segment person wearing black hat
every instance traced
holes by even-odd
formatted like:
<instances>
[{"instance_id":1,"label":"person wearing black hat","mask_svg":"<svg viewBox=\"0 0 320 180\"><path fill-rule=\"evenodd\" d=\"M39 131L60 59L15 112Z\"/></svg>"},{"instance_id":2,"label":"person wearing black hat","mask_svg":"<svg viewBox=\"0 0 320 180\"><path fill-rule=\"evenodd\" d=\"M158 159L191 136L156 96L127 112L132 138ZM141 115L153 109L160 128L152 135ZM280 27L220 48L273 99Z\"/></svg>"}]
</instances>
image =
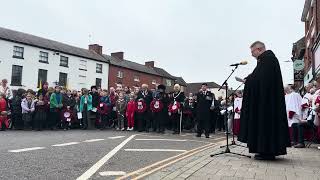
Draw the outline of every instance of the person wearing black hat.
<instances>
[{"instance_id":1,"label":"person wearing black hat","mask_svg":"<svg viewBox=\"0 0 320 180\"><path fill-rule=\"evenodd\" d=\"M151 122L151 117L150 104L153 98L152 96L152 92L148 89L148 85L147 84L143 84L140 91L139 92L137 96L136 101L141 101L142 99L146 105L146 110L143 115L143 119L141 123L138 122L137 127L138 125L138 131L143 131L143 129L147 132L149 132L149 130Z\"/></svg>"},{"instance_id":2,"label":"person wearing black hat","mask_svg":"<svg viewBox=\"0 0 320 180\"><path fill-rule=\"evenodd\" d=\"M153 114L154 121L153 124L153 131L157 131L159 133L164 133L165 129L165 125L166 121L168 118L168 106L169 100L168 96L165 92L166 88L164 85L160 85L157 87L157 91L155 93L153 100L150 105L150 108Z\"/></svg>"},{"instance_id":3,"label":"person wearing black hat","mask_svg":"<svg viewBox=\"0 0 320 180\"><path fill-rule=\"evenodd\" d=\"M197 95L197 119L198 123L197 130L197 137L201 137L201 135L203 132L204 131L206 138L209 138L209 133L211 125L210 120L211 122L211 111L210 109L212 105L212 101L214 100L213 95L208 89L206 83L203 83L200 91Z\"/></svg>"}]
</instances>

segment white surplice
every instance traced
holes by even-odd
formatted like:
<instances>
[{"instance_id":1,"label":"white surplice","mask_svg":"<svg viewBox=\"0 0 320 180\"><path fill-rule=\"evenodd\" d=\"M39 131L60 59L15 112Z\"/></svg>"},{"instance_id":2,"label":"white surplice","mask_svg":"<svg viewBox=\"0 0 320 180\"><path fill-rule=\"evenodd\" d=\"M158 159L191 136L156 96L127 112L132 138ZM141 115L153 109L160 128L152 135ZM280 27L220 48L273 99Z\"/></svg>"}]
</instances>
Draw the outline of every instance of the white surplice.
<instances>
[{"instance_id":1,"label":"white surplice","mask_svg":"<svg viewBox=\"0 0 320 180\"><path fill-rule=\"evenodd\" d=\"M237 114L235 110L238 108L239 111L241 111L242 105L242 99L244 98L241 98L237 97L236 99L235 97L234 104L234 110L235 114L234 119L240 119L240 112L238 113Z\"/></svg>"},{"instance_id":2,"label":"white surplice","mask_svg":"<svg viewBox=\"0 0 320 180\"><path fill-rule=\"evenodd\" d=\"M302 98L299 93L293 92L289 94L288 94L285 96L286 106L288 120L288 124L290 128L291 127L293 123L299 123L302 118L302 112L301 108L302 102ZM295 113L291 120L289 117L289 112L291 111Z\"/></svg>"}]
</instances>

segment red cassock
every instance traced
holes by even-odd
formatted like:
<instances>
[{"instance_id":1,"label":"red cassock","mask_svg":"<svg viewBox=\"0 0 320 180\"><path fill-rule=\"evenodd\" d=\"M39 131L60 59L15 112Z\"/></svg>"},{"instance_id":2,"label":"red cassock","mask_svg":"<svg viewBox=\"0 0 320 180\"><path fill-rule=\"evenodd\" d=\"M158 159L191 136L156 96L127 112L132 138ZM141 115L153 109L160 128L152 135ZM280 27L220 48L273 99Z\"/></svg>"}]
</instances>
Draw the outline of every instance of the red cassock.
<instances>
[{"instance_id":1,"label":"red cassock","mask_svg":"<svg viewBox=\"0 0 320 180\"><path fill-rule=\"evenodd\" d=\"M7 111L7 104L6 100L2 98L0 101L0 128L4 127L3 126L3 123L7 129L9 125L7 114L5 114L3 113Z\"/></svg>"},{"instance_id":2,"label":"red cassock","mask_svg":"<svg viewBox=\"0 0 320 180\"><path fill-rule=\"evenodd\" d=\"M234 121L234 126L233 131L235 135L238 135L240 131L240 119L239 118L235 118ZM236 113L240 114L241 112L241 111L238 107L235 109L235 113Z\"/></svg>"}]
</instances>

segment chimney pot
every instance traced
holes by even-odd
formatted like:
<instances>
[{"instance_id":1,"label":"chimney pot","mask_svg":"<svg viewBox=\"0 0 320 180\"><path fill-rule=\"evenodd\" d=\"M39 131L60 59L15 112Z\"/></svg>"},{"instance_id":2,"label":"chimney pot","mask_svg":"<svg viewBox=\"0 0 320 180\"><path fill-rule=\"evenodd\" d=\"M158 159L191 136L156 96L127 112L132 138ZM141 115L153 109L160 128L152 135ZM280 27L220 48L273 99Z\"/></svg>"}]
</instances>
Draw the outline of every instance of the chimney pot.
<instances>
[{"instance_id":1,"label":"chimney pot","mask_svg":"<svg viewBox=\"0 0 320 180\"><path fill-rule=\"evenodd\" d=\"M146 63L145 61L145 66L149 67L154 68L154 66L155 62L153 61L147 61Z\"/></svg>"},{"instance_id":2,"label":"chimney pot","mask_svg":"<svg viewBox=\"0 0 320 180\"><path fill-rule=\"evenodd\" d=\"M119 59L122 60L124 59L124 52L113 52L115 53L111 53L111 56Z\"/></svg>"},{"instance_id":3,"label":"chimney pot","mask_svg":"<svg viewBox=\"0 0 320 180\"><path fill-rule=\"evenodd\" d=\"M92 51L96 52L98 54L102 55L102 49L103 47L98 44L90 44L89 46L89 50Z\"/></svg>"}]
</instances>

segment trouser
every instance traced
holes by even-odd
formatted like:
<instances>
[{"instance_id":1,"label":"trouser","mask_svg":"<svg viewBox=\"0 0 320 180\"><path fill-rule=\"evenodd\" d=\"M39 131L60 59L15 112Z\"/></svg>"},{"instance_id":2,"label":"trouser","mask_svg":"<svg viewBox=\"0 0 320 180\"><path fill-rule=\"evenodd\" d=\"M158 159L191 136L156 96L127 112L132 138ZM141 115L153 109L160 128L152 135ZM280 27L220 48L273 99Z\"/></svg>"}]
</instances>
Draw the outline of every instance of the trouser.
<instances>
[{"instance_id":1,"label":"trouser","mask_svg":"<svg viewBox=\"0 0 320 180\"><path fill-rule=\"evenodd\" d=\"M150 110L148 110L143 114L145 114L144 118L145 126L145 130L148 131L149 131L149 130L151 127L152 118Z\"/></svg>"},{"instance_id":2,"label":"trouser","mask_svg":"<svg viewBox=\"0 0 320 180\"><path fill-rule=\"evenodd\" d=\"M154 113L153 126L153 130L156 131L160 132L164 132L164 122L165 120L163 114L165 112L156 112L158 113Z\"/></svg>"},{"instance_id":3,"label":"trouser","mask_svg":"<svg viewBox=\"0 0 320 180\"><path fill-rule=\"evenodd\" d=\"M94 129L94 126L92 122L91 123L90 115L90 111L88 111L84 110L82 113L82 121L83 125L82 129Z\"/></svg>"},{"instance_id":4,"label":"trouser","mask_svg":"<svg viewBox=\"0 0 320 180\"><path fill-rule=\"evenodd\" d=\"M137 130L141 132L141 131L145 130L145 121L144 114L146 113L136 113L135 117L136 115L136 123L137 121L136 126Z\"/></svg>"},{"instance_id":5,"label":"trouser","mask_svg":"<svg viewBox=\"0 0 320 180\"><path fill-rule=\"evenodd\" d=\"M124 116L120 115L119 114L117 120L118 124L118 128L123 129L124 127Z\"/></svg>"},{"instance_id":6,"label":"trouser","mask_svg":"<svg viewBox=\"0 0 320 180\"><path fill-rule=\"evenodd\" d=\"M129 115L127 118L127 124L129 128L133 128L134 126L134 116L130 114Z\"/></svg>"},{"instance_id":7,"label":"trouser","mask_svg":"<svg viewBox=\"0 0 320 180\"><path fill-rule=\"evenodd\" d=\"M173 125L173 131L176 132L180 132L180 114L176 113L172 114L171 113L171 117Z\"/></svg>"},{"instance_id":8,"label":"trouser","mask_svg":"<svg viewBox=\"0 0 320 180\"><path fill-rule=\"evenodd\" d=\"M35 119L34 122L34 129L38 130L42 130L43 126L43 123L44 121L40 119Z\"/></svg>"},{"instance_id":9,"label":"trouser","mask_svg":"<svg viewBox=\"0 0 320 180\"><path fill-rule=\"evenodd\" d=\"M12 116L12 124L15 129L21 129L23 128L23 124L22 115L21 113L13 113Z\"/></svg>"},{"instance_id":10,"label":"trouser","mask_svg":"<svg viewBox=\"0 0 320 180\"><path fill-rule=\"evenodd\" d=\"M216 112L212 111L214 112L211 112L211 122L212 120L211 125L211 132L214 133L215 133L216 128L217 118Z\"/></svg>"},{"instance_id":11,"label":"trouser","mask_svg":"<svg viewBox=\"0 0 320 180\"><path fill-rule=\"evenodd\" d=\"M53 129L53 128L57 128L58 122L60 125L60 110L58 109L50 109L50 114L48 115L50 115L48 119L49 119L48 126L48 128Z\"/></svg>"},{"instance_id":12,"label":"trouser","mask_svg":"<svg viewBox=\"0 0 320 180\"><path fill-rule=\"evenodd\" d=\"M100 118L101 122L100 124L100 128L103 129L106 127L109 122L109 116L105 114L100 114Z\"/></svg>"},{"instance_id":13,"label":"trouser","mask_svg":"<svg viewBox=\"0 0 320 180\"><path fill-rule=\"evenodd\" d=\"M197 134L200 135L204 132L206 136L209 136L210 128L210 123L207 121L211 121L208 119L209 120L205 119L198 119L199 124L198 122Z\"/></svg>"},{"instance_id":14,"label":"trouser","mask_svg":"<svg viewBox=\"0 0 320 180\"><path fill-rule=\"evenodd\" d=\"M293 136L293 142L295 143L299 143L304 144L304 128L307 127L311 127L313 126L313 122L312 121L308 121L308 123L294 123L292 124Z\"/></svg>"},{"instance_id":15,"label":"trouser","mask_svg":"<svg viewBox=\"0 0 320 180\"><path fill-rule=\"evenodd\" d=\"M219 114L217 118L217 122L218 130L221 131L222 129L225 130L224 121L224 116L220 114Z\"/></svg>"},{"instance_id":16,"label":"trouser","mask_svg":"<svg viewBox=\"0 0 320 180\"><path fill-rule=\"evenodd\" d=\"M9 124L8 125L8 120L6 116L1 116L0 114L0 129L3 130L7 129Z\"/></svg>"}]
</instances>

